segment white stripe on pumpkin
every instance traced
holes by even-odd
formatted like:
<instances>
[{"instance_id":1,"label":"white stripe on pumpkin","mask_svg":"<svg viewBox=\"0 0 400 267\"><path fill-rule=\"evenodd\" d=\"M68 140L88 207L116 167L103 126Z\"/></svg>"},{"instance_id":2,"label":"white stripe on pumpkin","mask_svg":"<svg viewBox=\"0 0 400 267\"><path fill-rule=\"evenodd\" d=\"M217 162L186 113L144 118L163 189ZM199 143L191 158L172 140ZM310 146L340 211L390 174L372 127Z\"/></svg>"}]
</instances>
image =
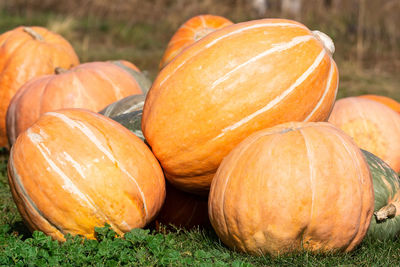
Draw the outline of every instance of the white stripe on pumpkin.
<instances>
[{"instance_id":1,"label":"white stripe on pumpkin","mask_svg":"<svg viewBox=\"0 0 400 267\"><path fill-rule=\"evenodd\" d=\"M102 143L96 136L84 123L79 121L75 121L64 115L60 113L54 112L49 112L45 114L47 115L57 117L65 123L72 128L76 128L80 130L84 135L88 137L88 139L114 163L118 165L120 170L124 173L129 177L131 181L133 181L137 188L141 196L145 212L145 217L147 220L148 214L146 200L145 196L143 192L135 178L125 169L106 147L104 147Z\"/></svg>"},{"instance_id":2,"label":"white stripe on pumpkin","mask_svg":"<svg viewBox=\"0 0 400 267\"><path fill-rule=\"evenodd\" d=\"M203 16L199 16L200 19L203 27L204 29L207 28L207 24Z\"/></svg>"},{"instance_id":3,"label":"white stripe on pumpkin","mask_svg":"<svg viewBox=\"0 0 400 267\"><path fill-rule=\"evenodd\" d=\"M308 121L314 114L319 108L325 99L325 98L330 90L331 86L332 79L334 71L334 65L331 61L330 66L329 75L328 77L327 84L326 86L323 94L316 106L314 108L309 114L303 121Z\"/></svg>"},{"instance_id":4,"label":"white stripe on pumpkin","mask_svg":"<svg viewBox=\"0 0 400 267\"><path fill-rule=\"evenodd\" d=\"M66 191L78 197L77 199L83 207L87 207L95 212L96 215L100 215L99 219L110 224L113 229L118 233L121 234L122 232L100 209L95 203L88 195L83 193L73 182L57 165L49 156L51 153L47 147L43 143L44 139L40 134L32 132L30 127L27 132L28 137L34 145L39 151L47 163L48 163L52 170L56 172L63 182L62 188Z\"/></svg>"},{"instance_id":5,"label":"white stripe on pumpkin","mask_svg":"<svg viewBox=\"0 0 400 267\"><path fill-rule=\"evenodd\" d=\"M199 54L200 53L218 43L218 42L231 36L245 31L257 28L266 27L291 27L300 28L308 30L306 27L297 24L291 23L273 23L269 22L267 23L254 24L244 27L240 28L234 31L228 33L215 39L206 45L205 45L203 49L198 50L197 52L192 54L191 56L187 58L180 64L162 80L159 84L159 86L161 86L178 70L188 61Z\"/></svg>"},{"instance_id":6,"label":"white stripe on pumpkin","mask_svg":"<svg viewBox=\"0 0 400 267\"><path fill-rule=\"evenodd\" d=\"M273 53L276 53L284 51L306 42L312 39L314 39L313 36L309 35L304 35L306 36L300 36L294 37L291 41L287 42L280 43L275 45L271 48L251 58L243 63L238 65L234 68L221 77L214 81L210 88L211 90L226 80L229 79L232 74L242 68L260 59Z\"/></svg>"},{"instance_id":7,"label":"white stripe on pumpkin","mask_svg":"<svg viewBox=\"0 0 400 267\"><path fill-rule=\"evenodd\" d=\"M15 186L14 190L16 191L16 192L21 198L25 203L30 212L35 213L38 217L42 219L46 222L53 232L57 232L62 234L63 236L64 234L61 228L54 224L44 215L30 196L26 190L22 180L16 169L14 164L13 151L15 149L11 149L10 157L9 163L11 176L14 182ZM38 229L37 223L35 223L32 219L31 223L35 225ZM27 210L28 215L30 216L28 212Z\"/></svg>"},{"instance_id":8,"label":"white stripe on pumpkin","mask_svg":"<svg viewBox=\"0 0 400 267\"><path fill-rule=\"evenodd\" d=\"M223 136L227 132L235 129L241 126L249 121L255 117L269 110L279 103L283 99L287 96L295 89L301 84L312 74L322 61L327 52L323 49L308 69L287 89L278 96L271 100L267 105L253 113L243 118L237 122L223 129L219 135L212 140L214 140L219 138Z\"/></svg>"},{"instance_id":9,"label":"white stripe on pumpkin","mask_svg":"<svg viewBox=\"0 0 400 267\"><path fill-rule=\"evenodd\" d=\"M63 182L62 188L66 191L78 197L77 201L78 200L82 200L84 201L79 203L83 206L88 207L93 210L97 210L92 200L86 195L80 191L80 190L71 180L57 165L49 156L51 153L47 147L43 143L43 139L41 135L37 133L32 132L30 127L27 132L27 136L33 144L39 151L45 160L54 171L62 178Z\"/></svg>"}]
</instances>

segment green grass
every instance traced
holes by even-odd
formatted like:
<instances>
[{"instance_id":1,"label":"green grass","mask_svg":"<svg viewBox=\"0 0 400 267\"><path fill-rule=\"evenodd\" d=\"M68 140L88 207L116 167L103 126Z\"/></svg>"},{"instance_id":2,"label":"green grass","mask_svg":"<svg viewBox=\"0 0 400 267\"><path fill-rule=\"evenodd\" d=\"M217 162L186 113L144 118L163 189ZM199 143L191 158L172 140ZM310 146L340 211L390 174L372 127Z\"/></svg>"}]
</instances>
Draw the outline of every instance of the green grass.
<instances>
[{"instance_id":1,"label":"green grass","mask_svg":"<svg viewBox=\"0 0 400 267\"><path fill-rule=\"evenodd\" d=\"M371 70L359 70L352 62L344 61L339 61L338 66L340 74L339 87L338 93L337 97L340 98L365 94L374 94L387 96L392 98L400 102L400 76L392 74L382 72L378 72Z\"/></svg>"}]
</instances>

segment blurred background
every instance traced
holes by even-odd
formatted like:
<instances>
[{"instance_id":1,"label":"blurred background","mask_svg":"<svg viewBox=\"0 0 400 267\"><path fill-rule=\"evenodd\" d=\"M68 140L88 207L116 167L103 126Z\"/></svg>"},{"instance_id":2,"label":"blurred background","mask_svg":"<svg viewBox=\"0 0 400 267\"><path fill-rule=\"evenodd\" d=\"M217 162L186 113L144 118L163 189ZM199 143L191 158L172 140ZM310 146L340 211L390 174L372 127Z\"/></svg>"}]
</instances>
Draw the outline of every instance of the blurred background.
<instances>
[{"instance_id":1,"label":"blurred background","mask_svg":"<svg viewBox=\"0 0 400 267\"><path fill-rule=\"evenodd\" d=\"M145 0L0 0L0 34L20 25L28 25L43 26L64 36L74 47L82 62L116 59L127 59L146 72L152 80L157 75L159 62L169 40L180 25L193 16L206 13L223 16L237 23L248 20L276 17L294 19L303 23L311 29L323 31L334 40L336 48L334 57L338 65L340 73L339 97L369 93L385 95L400 101L400 0L222 0Z\"/></svg>"}]
</instances>

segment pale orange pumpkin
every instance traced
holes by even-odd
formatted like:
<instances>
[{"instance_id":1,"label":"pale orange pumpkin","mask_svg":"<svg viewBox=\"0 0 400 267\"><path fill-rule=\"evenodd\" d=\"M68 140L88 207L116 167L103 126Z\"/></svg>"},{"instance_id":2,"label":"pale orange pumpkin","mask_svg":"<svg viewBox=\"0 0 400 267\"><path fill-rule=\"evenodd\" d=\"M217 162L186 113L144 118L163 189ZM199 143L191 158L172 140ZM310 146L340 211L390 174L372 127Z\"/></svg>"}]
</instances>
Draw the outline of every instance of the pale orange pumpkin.
<instances>
[{"instance_id":1,"label":"pale orange pumpkin","mask_svg":"<svg viewBox=\"0 0 400 267\"><path fill-rule=\"evenodd\" d=\"M21 87L11 101L7 115L7 132L10 144L14 143L18 135L32 125L42 114L46 112L64 108L84 108L93 111L98 112L108 105L130 95L142 93L140 85L128 72L112 63L106 62L92 62L79 65L69 70L64 70L56 69L56 73L51 75L47 75L32 79Z\"/></svg>"},{"instance_id":2,"label":"pale orange pumpkin","mask_svg":"<svg viewBox=\"0 0 400 267\"><path fill-rule=\"evenodd\" d=\"M89 238L94 238L94 227L100 227L108 223L119 235L138 227L142 227L154 219L161 207L165 197L165 182L161 168L156 159L147 146L137 137L119 124L97 113L78 109L68 109L60 111L46 113L31 127L19 136L16 142L12 147L8 165L9 182L14 199L23 218L31 230L39 230L63 242L65 234L79 235Z\"/></svg>"},{"instance_id":3,"label":"pale orange pumpkin","mask_svg":"<svg viewBox=\"0 0 400 267\"><path fill-rule=\"evenodd\" d=\"M395 111L400 114L400 103L393 99L389 97L378 95L370 94L366 94L368 95L361 95L357 97L365 98L376 101L387 106Z\"/></svg>"},{"instance_id":4,"label":"pale orange pumpkin","mask_svg":"<svg viewBox=\"0 0 400 267\"><path fill-rule=\"evenodd\" d=\"M51 32L44 28L40 27L23 27L21 26L0 35L0 136L0 147L8 146L6 131L6 114L10 101L18 89L26 82L35 77L53 73L56 67L61 67L67 69L79 64L79 60L75 52L69 42L59 35Z\"/></svg>"},{"instance_id":5,"label":"pale orange pumpkin","mask_svg":"<svg viewBox=\"0 0 400 267\"><path fill-rule=\"evenodd\" d=\"M277 255L286 253L306 251L319 252L350 251L360 243L367 232L374 209L374 194L371 176L368 165L361 151L350 137L330 123L324 122L311 122L307 123L287 123L256 132L244 140L224 158L212 182L209 198L209 213L211 224L222 241L231 248L253 254L266 254Z\"/></svg>"},{"instance_id":6,"label":"pale orange pumpkin","mask_svg":"<svg viewBox=\"0 0 400 267\"><path fill-rule=\"evenodd\" d=\"M336 101L335 105L329 118L329 122L333 123L353 138L359 147L372 153L387 163L396 172L400 172L400 115L389 107L373 100L357 97L348 97Z\"/></svg>"},{"instance_id":7,"label":"pale orange pumpkin","mask_svg":"<svg viewBox=\"0 0 400 267\"><path fill-rule=\"evenodd\" d=\"M279 19L264 19L231 25L209 34L186 49L181 53L159 73L146 99L143 112L142 127L145 138L164 169L167 179L178 188L190 192L203 193L208 191L212 178L222 159L241 141L255 131L290 121L319 121L327 119L335 100L338 84L338 74L336 65L332 58L334 47L329 37L319 32L312 32L303 25L294 21Z\"/></svg>"},{"instance_id":8,"label":"pale orange pumpkin","mask_svg":"<svg viewBox=\"0 0 400 267\"><path fill-rule=\"evenodd\" d=\"M205 36L210 33L214 31L234 23L224 17L206 14L207 15L201 15L195 16L191 18L183 24L180 27L177 31L172 37L168 44L161 61L159 67L161 69L164 67L184 49Z\"/></svg>"}]
</instances>

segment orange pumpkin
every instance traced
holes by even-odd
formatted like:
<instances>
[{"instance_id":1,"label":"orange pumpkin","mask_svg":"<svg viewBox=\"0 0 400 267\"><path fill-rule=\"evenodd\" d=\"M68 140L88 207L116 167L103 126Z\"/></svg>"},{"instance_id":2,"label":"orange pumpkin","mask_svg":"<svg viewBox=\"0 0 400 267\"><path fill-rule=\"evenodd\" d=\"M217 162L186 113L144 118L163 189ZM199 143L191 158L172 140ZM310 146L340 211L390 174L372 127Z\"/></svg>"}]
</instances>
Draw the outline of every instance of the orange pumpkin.
<instances>
[{"instance_id":1,"label":"orange pumpkin","mask_svg":"<svg viewBox=\"0 0 400 267\"><path fill-rule=\"evenodd\" d=\"M97 112L112 103L130 95L143 93L137 81L127 72L121 68L111 63L105 62L92 62L80 65L67 71L56 69L56 74L42 76L31 80L22 86L11 101L7 115L7 132L10 144L14 143L18 135L32 125L42 114L46 112L64 108L83 108Z\"/></svg>"},{"instance_id":2,"label":"orange pumpkin","mask_svg":"<svg viewBox=\"0 0 400 267\"><path fill-rule=\"evenodd\" d=\"M237 250L253 254L270 254L275 255L305 250L315 252L350 251L360 243L367 232L374 209L374 194L371 176L368 165L357 145L343 132L328 122L288 123L257 132L242 141L222 162L212 182L209 199L209 214L211 223L217 234L226 245Z\"/></svg>"},{"instance_id":3,"label":"orange pumpkin","mask_svg":"<svg viewBox=\"0 0 400 267\"><path fill-rule=\"evenodd\" d=\"M400 103L393 99L385 96L376 95L370 94L366 94L368 95L361 95L358 97L365 98L376 101L387 106L395 111L400 114Z\"/></svg>"},{"instance_id":4,"label":"orange pumpkin","mask_svg":"<svg viewBox=\"0 0 400 267\"><path fill-rule=\"evenodd\" d=\"M229 25L234 24L229 20L221 16L209 15L198 15L190 19L183 24L172 37L165 51L159 66L160 70L166 65L174 58L184 49L205 36L211 32Z\"/></svg>"},{"instance_id":5,"label":"orange pumpkin","mask_svg":"<svg viewBox=\"0 0 400 267\"><path fill-rule=\"evenodd\" d=\"M0 136L0 147L8 146L6 132L6 114L10 101L18 89L26 82L35 77L53 73L56 67L69 68L79 64L79 60L75 52L69 42L59 35L51 32L44 28L40 27L20 27L4 33L0 35Z\"/></svg>"},{"instance_id":6,"label":"orange pumpkin","mask_svg":"<svg viewBox=\"0 0 400 267\"><path fill-rule=\"evenodd\" d=\"M163 206L161 210L156 219L156 221L165 225L171 224L175 226L189 229L198 226L203 227L207 227L210 223L208 217L208 201L206 197L197 196L192 194L187 193L179 190L167 183L166 190L166 198Z\"/></svg>"},{"instance_id":7,"label":"orange pumpkin","mask_svg":"<svg viewBox=\"0 0 400 267\"><path fill-rule=\"evenodd\" d=\"M154 218L161 207L165 197L165 183L162 171L156 159L147 146L131 132L112 120L93 112L76 109L45 113L33 126L19 136L12 148L8 165L8 174L13 197L23 218L31 230L40 230L58 240L64 241L64 234L81 235L87 238L94 238L94 228L109 224L118 234L122 234L134 228L143 227Z\"/></svg>"},{"instance_id":8,"label":"orange pumpkin","mask_svg":"<svg viewBox=\"0 0 400 267\"><path fill-rule=\"evenodd\" d=\"M350 97L337 100L329 118L329 122L336 125L353 138L360 148L372 153L386 162L395 172L400 172L400 117L398 113L386 106L373 100L357 97Z\"/></svg>"},{"instance_id":9,"label":"orange pumpkin","mask_svg":"<svg viewBox=\"0 0 400 267\"><path fill-rule=\"evenodd\" d=\"M338 74L336 65L332 58L333 44L329 37L319 32L312 32L303 25L294 21L279 19L265 19L235 24L211 33L186 49L181 53L159 73L146 99L143 112L142 127L145 138L163 167L167 179L177 187L185 191L201 193L207 192L213 176L223 158L241 141L253 132L288 121L319 121L327 119L335 100L338 83Z\"/></svg>"}]
</instances>

